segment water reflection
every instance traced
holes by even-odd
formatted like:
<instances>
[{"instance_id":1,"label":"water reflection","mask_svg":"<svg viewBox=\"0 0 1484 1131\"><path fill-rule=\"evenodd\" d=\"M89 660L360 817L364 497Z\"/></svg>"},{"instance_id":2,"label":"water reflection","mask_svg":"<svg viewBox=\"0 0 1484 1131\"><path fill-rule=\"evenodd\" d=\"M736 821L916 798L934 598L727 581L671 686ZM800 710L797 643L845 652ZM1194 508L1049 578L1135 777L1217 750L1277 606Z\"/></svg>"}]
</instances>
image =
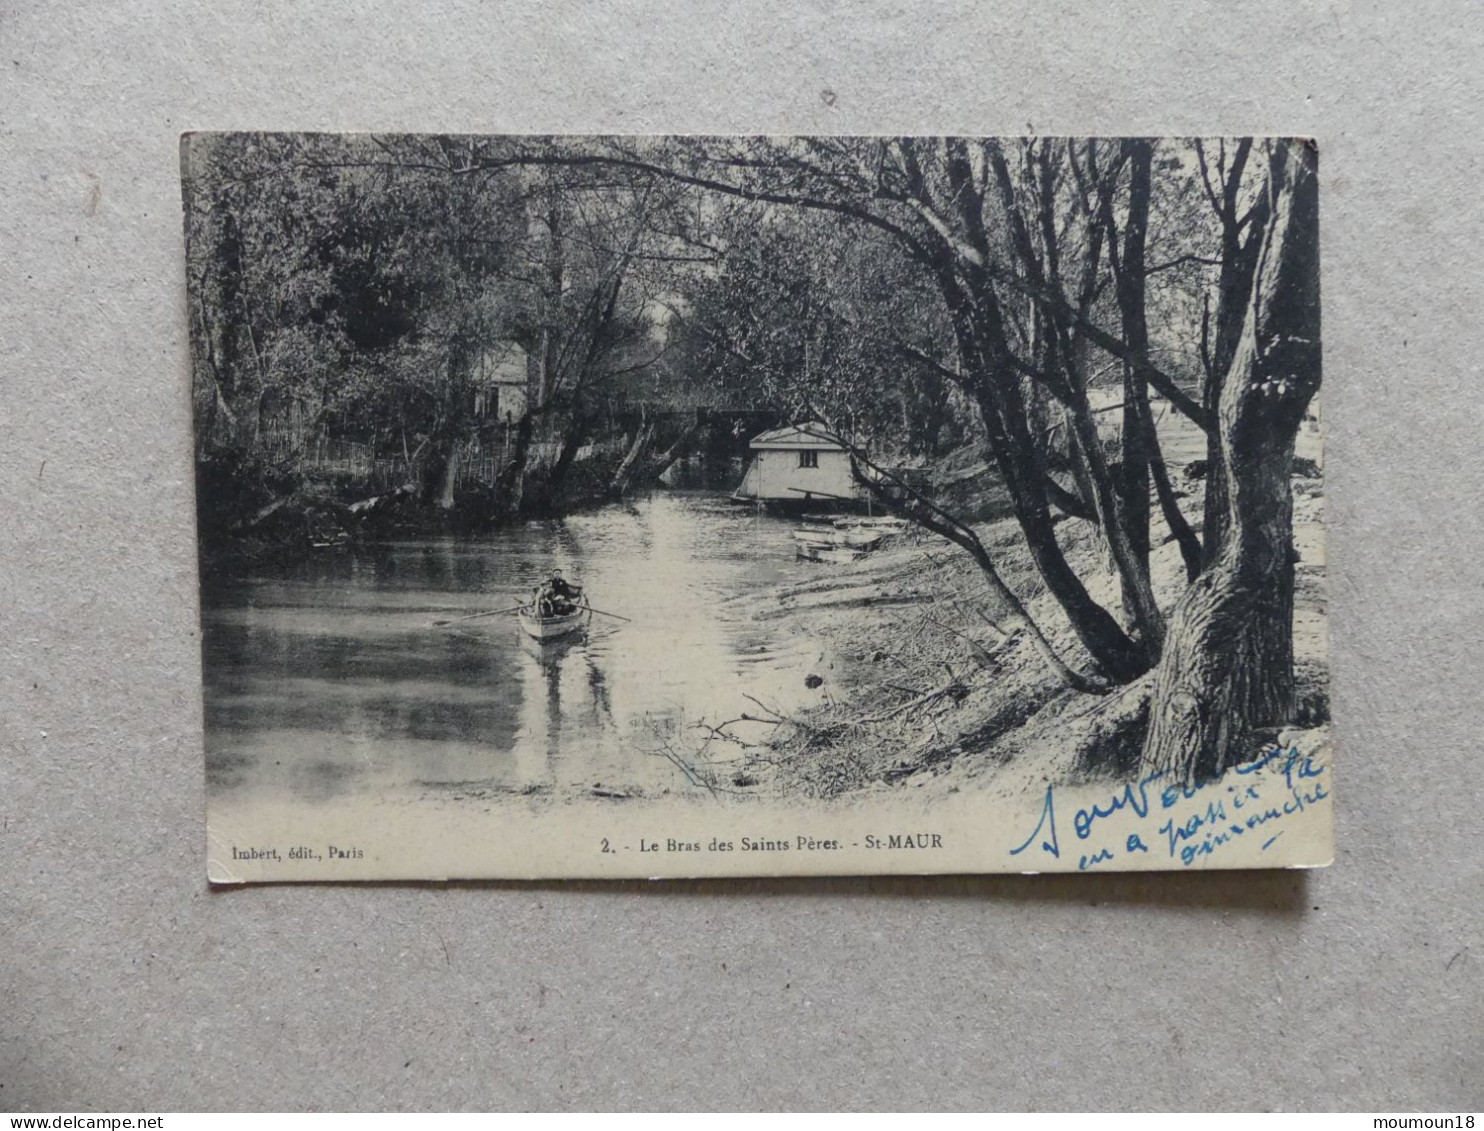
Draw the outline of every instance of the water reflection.
<instances>
[{"instance_id":1,"label":"water reflection","mask_svg":"<svg viewBox=\"0 0 1484 1131\"><path fill-rule=\"evenodd\" d=\"M695 788L658 747L688 742L695 722L737 716L748 693L789 708L808 700L801 673L818 659L806 641L779 641L776 622L751 622L721 602L799 572L787 523L754 515L710 496L675 493L472 540L418 539L326 552L292 571L218 579L203 589L208 773L214 804L286 796L319 802L446 791L451 794L691 791ZM431 622L516 605L553 565L586 586L595 606L631 619L597 616L583 633L544 644L528 639L508 614L435 628Z\"/></svg>"}]
</instances>

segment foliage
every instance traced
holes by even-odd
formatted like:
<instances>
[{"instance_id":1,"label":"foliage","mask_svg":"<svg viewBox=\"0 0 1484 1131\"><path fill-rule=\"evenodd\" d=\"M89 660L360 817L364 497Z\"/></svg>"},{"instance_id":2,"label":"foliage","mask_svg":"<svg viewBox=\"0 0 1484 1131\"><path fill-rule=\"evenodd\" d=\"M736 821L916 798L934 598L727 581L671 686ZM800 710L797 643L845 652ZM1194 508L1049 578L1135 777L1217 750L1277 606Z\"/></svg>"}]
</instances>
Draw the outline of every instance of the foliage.
<instances>
[{"instance_id":1,"label":"foliage","mask_svg":"<svg viewBox=\"0 0 1484 1131\"><path fill-rule=\"evenodd\" d=\"M1191 581L1221 556L1235 511L1229 497L1292 457L1291 442L1239 461L1225 431L1224 383L1249 380L1238 344L1267 283L1258 268L1290 143L1175 139L353 137L197 134L186 149L187 236L200 464L250 481L240 506L285 488L319 444L353 440L395 463L444 511L456 507L461 460L499 443L504 465L470 502L489 521L560 508L576 482L588 493L621 493L645 465L657 436L670 445L661 464L697 432L672 420L736 407L827 421L868 464L932 462L969 437L984 443L1040 578L1067 617L1082 654L1046 659L1073 686L1132 682L1162 660L1167 625L1149 574L1157 523L1179 544ZM1155 426L1156 408L1181 414L1207 435L1205 513L1194 523L1182 510ZM1122 601L1095 598L1100 587L1069 560L1054 525L1066 516L1093 524L1107 549ZM996 585L996 563L961 519L920 493L903 512L962 544ZM509 357L526 359L519 420L488 415L484 390ZM606 489L594 491L592 466L569 476L584 445L598 439L615 468Z\"/></svg>"}]
</instances>

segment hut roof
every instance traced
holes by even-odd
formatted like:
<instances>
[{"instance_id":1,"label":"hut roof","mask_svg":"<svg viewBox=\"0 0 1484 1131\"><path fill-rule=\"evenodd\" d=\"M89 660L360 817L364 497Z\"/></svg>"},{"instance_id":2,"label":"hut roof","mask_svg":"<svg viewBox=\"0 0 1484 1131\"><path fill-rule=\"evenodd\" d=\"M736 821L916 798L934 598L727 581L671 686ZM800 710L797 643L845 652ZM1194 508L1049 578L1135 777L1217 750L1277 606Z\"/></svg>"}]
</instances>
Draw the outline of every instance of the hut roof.
<instances>
[{"instance_id":1,"label":"hut roof","mask_svg":"<svg viewBox=\"0 0 1484 1131\"><path fill-rule=\"evenodd\" d=\"M482 378L488 384L525 386L528 380L527 351L518 344L511 342L504 342L486 351L482 359Z\"/></svg>"},{"instance_id":2,"label":"hut roof","mask_svg":"<svg viewBox=\"0 0 1484 1131\"><path fill-rule=\"evenodd\" d=\"M824 424L817 422L808 422L800 425L791 425L761 433L750 441L749 448L754 449L790 449L847 450L846 446Z\"/></svg>"}]
</instances>

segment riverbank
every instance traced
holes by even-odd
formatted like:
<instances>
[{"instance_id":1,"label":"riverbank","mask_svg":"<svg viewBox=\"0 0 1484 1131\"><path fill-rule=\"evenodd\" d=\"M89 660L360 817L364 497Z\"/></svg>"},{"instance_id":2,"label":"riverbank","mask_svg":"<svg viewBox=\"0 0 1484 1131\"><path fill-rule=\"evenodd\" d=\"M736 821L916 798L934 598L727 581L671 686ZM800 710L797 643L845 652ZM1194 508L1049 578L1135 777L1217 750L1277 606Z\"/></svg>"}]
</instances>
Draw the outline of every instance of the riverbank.
<instances>
[{"instance_id":1,"label":"riverbank","mask_svg":"<svg viewBox=\"0 0 1484 1131\"><path fill-rule=\"evenodd\" d=\"M508 492L482 483L460 487L446 507L417 484L377 487L364 480L265 474L260 468L236 469L206 465L198 467L198 544L203 574L232 574L261 565L291 567L319 554L359 542L444 535L476 536L526 521L582 513L615 501L610 490L618 458L606 455L574 462L558 487L549 482L549 468L532 468L526 475L518 504L513 504Z\"/></svg>"},{"instance_id":2,"label":"riverbank","mask_svg":"<svg viewBox=\"0 0 1484 1131\"><path fill-rule=\"evenodd\" d=\"M850 567L822 567L818 577L749 596L736 607L784 637L816 641L824 658L815 672L825 703L778 726L765 746L744 748L745 765L736 778L760 791L825 798L876 790L910 789L946 793L973 788L1008 795L1042 790L1048 784L1126 775L1137 766L1147 715L1151 677L1103 695L1076 693L1060 684L1024 633L999 629L1002 611L967 553L937 538L884 550ZM1311 745L1327 740L1328 692L1322 481L1317 463L1305 459L1294 481L1296 583L1294 640L1299 706L1289 739ZM1092 667L1061 611L1037 577L1015 521L1006 519L977 525L978 535L1059 655L1086 673ZM1057 528L1070 562L1105 608L1118 609L1118 588L1094 525L1070 518ZM1162 609L1169 613L1186 587L1182 558L1174 541L1164 541L1150 555L1155 594ZM1182 503L1199 530L1199 491Z\"/></svg>"}]
</instances>

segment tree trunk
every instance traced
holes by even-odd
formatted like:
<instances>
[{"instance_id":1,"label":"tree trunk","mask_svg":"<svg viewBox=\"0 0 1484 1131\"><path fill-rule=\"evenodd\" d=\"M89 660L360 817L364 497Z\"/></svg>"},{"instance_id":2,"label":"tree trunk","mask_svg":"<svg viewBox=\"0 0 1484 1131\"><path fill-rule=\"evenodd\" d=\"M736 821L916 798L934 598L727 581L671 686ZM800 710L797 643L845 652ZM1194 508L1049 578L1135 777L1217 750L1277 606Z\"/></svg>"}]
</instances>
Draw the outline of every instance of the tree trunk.
<instances>
[{"instance_id":1,"label":"tree trunk","mask_svg":"<svg viewBox=\"0 0 1484 1131\"><path fill-rule=\"evenodd\" d=\"M1127 546L1129 568L1121 573L1124 608L1131 623L1139 624L1141 592L1148 592L1147 601L1153 603L1149 566L1150 542L1150 443L1153 433L1153 422L1144 378L1130 366L1125 365L1123 371L1123 402L1120 443L1121 464L1115 483L1119 496L1119 513Z\"/></svg>"},{"instance_id":2,"label":"tree trunk","mask_svg":"<svg viewBox=\"0 0 1484 1131\"><path fill-rule=\"evenodd\" d=\"M1153 594L1147 563L1147 549L1141 564L1118 498L1116 477L1104 457L1097 425L1087 398L1082 374L1066 362L1071 355L1069 336L1063 333L1059 356L1066 370L1068 380L1067 411L1072 437L1080 450L1079 458L1092 493L1091 500L1097 511L1099 524L1119 577L1139 642L1129 645L1142 655L1141 663L1129 678L1143 674L1159 656L1163 641L1164 623Z\"/></svg>"},{"instance_id":3,"label":"tree trunk","mask_svg":"<svg viewBox=\"0 0 1484 1131\"><path fill-rule=\"evenodd\" d=\"M614 474L609 486L610 497L619 498L626 493L638 463L647 449L654 431L654 425L646 420L646 414L641 413L634 440Z\"/></svg>"},{"instance_id":4,"label":"tree trunk","mask_svg":"<svg viewBox=\"0 0 1484 1131\"><path fill-rule=\"evenodd\" d=\"M1145 376L1131 364L1123 364L1122 468L1119 480L1120 514L1128 542L1133 579L1124 578L1124 605L1133 623L1139 623L1141 590L1149 590L1150 463L1154 432ZM1149 209L1152 145L1145 139L1130 139L1123 142L1130 170L1130 189L1120 269L1116 272L1115 287L1122 317L1124 338L1129 349L1141 355L1149 348L1146 311L1145 264L1146 233Z\"/></svg>"},{"instance_id":5,"label":"tree trunk","mask_svg":"<svg viewBox=\"0 0 1484 1131\"><path fill-rule=\"evenodd\" d=\"M1181 511L1162 456L1154 430L1154 423L1151 417L1145 424L1151 434L1150 449L1152 456L1149 467L1161 508L1161 512L1174 540L1178 543L1186 569L1187 581L1194 581L1203 568L1202 544Z\"/></svg>"},{"instance_id":6,"label":"tree trunk","mask_svg":"<svg viewBox=\"0 0 1484 1131\"><path fill-rule=\"evenodd\" d=\"M215 251L215 262L220 290L215 307L222 316L213 365L225 401L229 406L236 399L239 389L238 359L240 343L235 320L241 307L239 300L242 290L242 240L237 220L231 211L224 211ZM204 328L209 346L212 340L212 329L205 319L205 294L200 299Z\"/></svg>"},{"instance_id":7,"label":"tree trunk","mask_svg":"<svg viewBox=\"0 0 1484 1131\"><path fill-rule=\"evenodd\" d=\"M1069 410L1069 421L1086 457L1086 467L1101 528L1115 562L1131 616L1136 641L1129 638L1108 613L1089 599L1079 579L1083 599L1116 628L1133 663L1120 663L1121 674L1108 673L1123 683L1145 672L1161 652L1164 624L1149 582L1147 560L1142 563L1130 539L1115 485L1101 451L1097 428L1088 403L1084 375L1076 361L1071 312L1047 309L1047 339L1055 344L1060 367L1047 363L1042 380L1054 380L1058 370L1063 376L1058 394ZM1011 176L998 143L989 141L988 153L1005 211L1009 217L1013 244L1026 274L1038 284L1060 291L1059 242L1050 197L1044 194L1040 217L1045 259L1043 265L1018 206ZM975 320L982 326L998 371L1012 370L997 300L982 271L970 273L973 306L988 316ZM1018 441L1025 426L1025 411L1016 385L1003 379L996 386L1007 432ZM1062 554L1056 551L1062 567L1070 571ZM1048 183L1049 173L1043 169L1042 186ZM1027 528L1028 538L1037 537Z\"/></svg>"},{"instance_id":8,"label":"tree trunk","mask_svg":"<svg viewBox=\"0 0 1484 1131\"><path fill-rule=\"evenodd\" d=\"M1214 565L1226 535L1230 501L1227 484L1227 477L1221 453L1222 445L1219 422L1206 433L1206 459L1205 492L1203 505L1202 558L1205 565ZM1214 360L1203 389L1203 405L1214 422L1219 416L1222 387L1225 369L1219 368Z\"/></svg>"},{"instance_id":9,"label":"tree trunk","mask_svg":"<svg viewBox=\"0 0 1484 1131\"><path fill-rule=\"evenodd\" d=\"M1210 420L1216 422L1220 409L1224 377L1229 370L1243 330L1246 311L1270 213L1270 202L1267 196L1259 197L1246 220L1247 235L1242 239L1243 224L1237 213L1240 186L1252 142L1245 140L1238 144L1217 205L1222 227L1221 269L1218 284L1214 347L1206 359L1207 377L1201 400ZM1216 561L1226 529L1230 503L1226 471L1222 462L1220 428L1214 423L1207 433L1207 471L1203 526L1203 560L1207 565ZM1209 332L1203 325L1203 354Z\"/></svg>"},{"instance_id":10,"label":"tree trunk","mask_svg":"<svg viewBox=\"0 0 1484 1131\"><path fill-rule=\"evenodd\" d=\"M237 418L231 406L225 387L229 378L219 363L214 345L214 337L204 297L198 297L198 310L207 372L212 384L213 395L210 421L209 426L199 430L198 442L204 452L206 439L215 437L218 421L226 421L225 435L228 445L234 440L237 430Z\"/></svg>"},{"instance_id":11,"label":"tree trunk","mask_svg":"<svg viewBox=\"0 0 1484 1131\"><path fill-rule=\"evenodd\" d=\"M508 460L496 481L495 489L498 514L506 520L516 517L520 512L523 502L524 483L530 448L534 432L534 415L528 406L517 424L515 440Z\"/></svg>"},{"instance_id":12,"label":"tree trunk","mask_svg":"<svg viewBox=\"0 0 1484 1131\"><path fill-rule=\"evenodd\" d=\"M534 387L528 391L528 408L544 408L554 394L558 375L558 362L562 347L562 331L563 297L565 290L565 252L563 240L563 215L554 187L548 197L544 220L547 230L544 285L538 293L538 307L541 323Z\"/></svg>"},{"instance_id":13,"label":"tree trunk","mask_svg":"<svg viewBox=\"0 0 1484 1131\"><path fill-rule=\"evenodd\" d=\"M698 413L671 446L658 456L646 471L646 477L652 481L658 481L670 467L682 457L692 444L702 426L700 414Z\"/></svg>"},{"instance_id":14,"label":"tree trunk","mask_svg":"<svg viewBox=\"0 0 1484 1131\"><path fill-rule=\"evenodd\" d=\"M1044 469L1037 463L1026 466L1028 453L1015 447L1005 433L1003 423L992 404L981 402L981 414L990 433L990 445L1007 486L1013 507L1038 573L1067 615L1080 641L1110 678L1119 683L1130 682L1150 668L1144 651L1127 636L1114 618L1091 597L1057 542L1047 503Z\"/></svg>"},{"instance_id":15,"label":"tree trunk","mask_svg":"<svg viewBox=\"0 0 1484 1131\"><path fill-rule=\"evenodd\" d=\"M1296 436L1306 409L1321 381L1320 345L1317 156L1302 141L1275 142L1268 175L1271 216L1240 341L1224 379L1218 425L1230 497L1226 534L1216 559L1177 606L1157 672L1143 759L1145 771L1161 770L1184 782L1207 780L1254 754L1253 731L1286 723L1294 710L1292 635L1293 577L1291 467Z\"/></svg>"},{"instance_id":16,"label":"tree trunk","mask_svg":"<svg viewBox=\"0 0 1484 1131\"><path fill-rule=\"evenodd\" d=\"M434 502L440 510L449 511L454 508L457 479L461 456L462 445L458 437L451 437L446 443L442 456L442 464L439 483Z\"/></svg>"},{"instance_id":17,"label":"tree trunk","mask_svg":"<svg viewBox=\"0 0 1484 1131\"><path fill-rule=\"evenodd\" d=\"M951 313L959 352L962 388L974 398L985 427L990 450L1000 471L1037 572L1066 613L1076 635L1101 670L1116 683L1130 682L1149 669L1150 661L1144 649L1130 639L1112 615L1092 598L1057 542L1048 504L1045 467L1032 444L1019 391L1018 377L1008 359L1001 312L995 294L982 277L968 279L974 297L956 280L952 260L939 264L939 283Z\"/></svg>"},{"instance_id":18,"label":"tree trunk","mask_svg":"<svg viewBox=\"0 0 1484 1131\"><path fill-rule=\"evenodd\" d=\"M1063 406L1063 415L1067 433L1067 444L1073 479L1080 497L1088 502L1093 511L1091 519L1099 528L1098 538L1103 541L1106 555L1106 537L1101 530L1101 520L1092 501L1095 497L1092 478L1086 455L1076 433L1072 411L1069 407Z\"/></svg>"},{"instance_id":19,"label":"tree trunk","mask_svg":"<svg viewBox=\"0 0 1484 1131\"><path fill-rule=\"evenodd\" d=\"M543 493L543 505L546 510L553 511L557 508L565 479L576 459L577 453L586 441L593 421L589 415L575 414L570 422L557 458L549 472Z\"/></svg>"}]
</instances>

